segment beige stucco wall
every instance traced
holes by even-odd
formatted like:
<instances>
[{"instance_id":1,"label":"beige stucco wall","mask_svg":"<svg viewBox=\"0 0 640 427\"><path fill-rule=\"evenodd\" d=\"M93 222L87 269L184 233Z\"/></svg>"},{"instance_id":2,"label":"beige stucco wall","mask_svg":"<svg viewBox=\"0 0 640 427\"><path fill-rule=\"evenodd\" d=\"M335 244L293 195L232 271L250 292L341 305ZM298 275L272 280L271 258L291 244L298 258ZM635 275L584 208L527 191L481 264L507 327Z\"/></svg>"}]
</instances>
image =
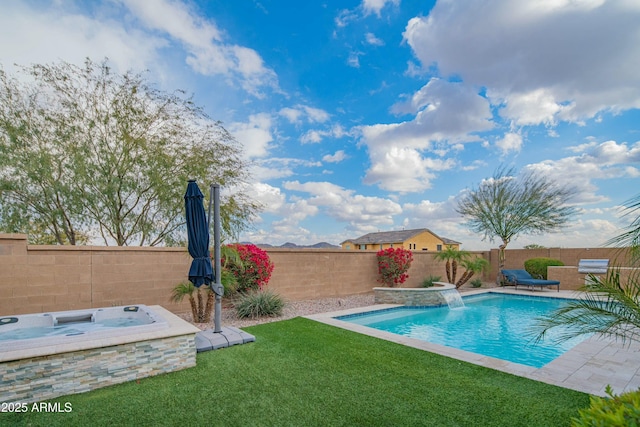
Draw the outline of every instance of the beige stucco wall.
<instances>
[{"instance_id":1,"label":"beige stucco wall","mask_svg":"<svg viewBox=\"0 0 640 427\"><path fill-rule=\"evenodd\" d=\"M41 246L27 245L27 236L19 234L0 234L0 316L18 314L135 304L160 305L176 313L190 311L187 300L179 304L171 303L169 299L173 287L186 279L191 259L185 248L64 246ZM358 251L311 249L284 249L272 248L267 251L275 267L268 287L290 301L371 293L373 287L379 286L375 251ZM522 268L525 260L533 257L548 256L562 260L567 265L576 266L580 258L601 258L616 259L614 250L602 249L589 249L507 250L507 268ZM445 264L432 259L435 252L415 250L413 254L413 261L405 287L417 287L428 275L440 276L442 281L446 281ZM561 289L572 289L582 282L568 269L554 269L549 275L561 274ZM476 252L475 256L483 256L491 262L492 270L482 278L486 281L494 282L497 271L497 249L489 252ZM459 268L458 277L464 272Z\"/></svg>"},{"instance_id":2,"label":"beige stucco wall","mask_svg":"<svg viewBox=\"0 0 640 427\"><path fill-rule=\"evenodd\" d=\"M189 306L186 300L179 304L171 303L169 299L173 287L186 279L191 259L185 248L64 246L41 246L27 245L27 236L0 234L0 315L20 314L133 304L161 305L174 312L188 312ZM298 300L368 293L378 284L376 253L373 251L313 250L267 249L275 267L268 287L289 300ZM445 277L444 264L434 261L431 253L414 252L414 260L405 286L414 287L430 274Z\"/></svg>"},{"instance_id":3,"label":"beige stucco wall","mask_svg":"<svg viewBox=\"0 0 640 427\"><path fill-rule=\"evenodd\" d=\"M0 234L0 315L34 313L133 304L161 305L175 312L186 311L188 303L174 304L169 301L171 288L185 279L191 258L185 248L120 247L72 246L41 246L27 245L27 235L13 234Z\"/></svg>"}]
</instances>

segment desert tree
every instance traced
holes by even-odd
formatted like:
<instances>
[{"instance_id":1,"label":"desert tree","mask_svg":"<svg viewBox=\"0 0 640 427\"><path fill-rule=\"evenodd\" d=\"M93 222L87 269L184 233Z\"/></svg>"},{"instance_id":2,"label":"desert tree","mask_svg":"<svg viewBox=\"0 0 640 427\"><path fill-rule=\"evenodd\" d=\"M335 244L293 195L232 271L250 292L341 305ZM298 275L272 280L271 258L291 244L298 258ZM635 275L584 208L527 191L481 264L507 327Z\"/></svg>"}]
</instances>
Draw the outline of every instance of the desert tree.
<instances>
[{"instance_id":1,"label":"desert tree","mask_svg":"<svg viewBox=\"0 0 640 427\"><path fill-rule=\"evenodd\" d=\"M466 220L466 225L473 231L483 235L483 240L487 239L492 242L497 236L501 241L499 248L499 268L503 269L505 262L505 249L514 237L521 234L539 234L555 231L565 226L575 213L575 208L567 204L576 192L573 187L556 183L546 176L533 170L528 170L517 175L513 169L499 168L491 178L483 180L477 187L469 190L459 199L456 209Z\"/></svg>"},{"instance_id":2,"label":"desert tree","mask_svg":"<svg viewBox=\"0 0 640 427\"><path fill-rule=\"evenodd\" d=\"M226 188L241 188L247 181L247 166L241 156L241 147L219 122L212 119L182 91L168 93L155 88L142 73L115 73L105 60L99 64L87 59L82 67L66 63L20 67L13 77L0 68L0 228L4 232L23 232L32 235L34 241L50 241L59 244L78 244L96 237L108 245L169 245L184 242L183 194L189 177L205 184L215 182ZM245 227L259 208L242 190L222 199L223 233L234 236Z\"/></svg>"}]
</instances>

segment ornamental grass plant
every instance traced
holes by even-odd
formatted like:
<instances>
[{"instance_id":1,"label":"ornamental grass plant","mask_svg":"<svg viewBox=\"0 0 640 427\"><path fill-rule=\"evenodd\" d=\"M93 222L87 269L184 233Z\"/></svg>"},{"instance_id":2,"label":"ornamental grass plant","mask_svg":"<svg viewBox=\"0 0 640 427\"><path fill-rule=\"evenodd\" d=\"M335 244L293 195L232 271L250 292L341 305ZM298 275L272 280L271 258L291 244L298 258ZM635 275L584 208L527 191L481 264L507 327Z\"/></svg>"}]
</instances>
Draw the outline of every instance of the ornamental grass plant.
<instances>
[{"instance_id":1,"label":"ornamental grass plant","mask_svg":"<svg viewBox=\"0 0 640 427\"><path fill-rule=\"evenodd\" d=\"M255 290L240 295L234 305L238 318L249 318L253 319L261 317L276 317L281 316L285 303L281 296L270 290Z\"/></svg>"}]
</instances>

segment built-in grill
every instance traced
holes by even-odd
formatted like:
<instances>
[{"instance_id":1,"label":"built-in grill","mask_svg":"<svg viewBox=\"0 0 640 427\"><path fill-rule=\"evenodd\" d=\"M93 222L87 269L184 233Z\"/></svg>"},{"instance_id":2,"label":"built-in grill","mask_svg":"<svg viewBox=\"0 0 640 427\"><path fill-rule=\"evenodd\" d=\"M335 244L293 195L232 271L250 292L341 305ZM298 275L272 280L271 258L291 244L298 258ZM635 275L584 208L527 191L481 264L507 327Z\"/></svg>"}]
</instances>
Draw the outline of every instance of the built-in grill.
<instances>
[{"instance_id":1,"label":"built-in grill","mask_svg":"<svg viewBox=\"0 0 640 427\"><path fill-rule=\"evenodd\" d=\"M580 259L578 266L578 273L589 274L606 274L607 272L609 261L608 259Z\"/></svg>"}]
</instances>

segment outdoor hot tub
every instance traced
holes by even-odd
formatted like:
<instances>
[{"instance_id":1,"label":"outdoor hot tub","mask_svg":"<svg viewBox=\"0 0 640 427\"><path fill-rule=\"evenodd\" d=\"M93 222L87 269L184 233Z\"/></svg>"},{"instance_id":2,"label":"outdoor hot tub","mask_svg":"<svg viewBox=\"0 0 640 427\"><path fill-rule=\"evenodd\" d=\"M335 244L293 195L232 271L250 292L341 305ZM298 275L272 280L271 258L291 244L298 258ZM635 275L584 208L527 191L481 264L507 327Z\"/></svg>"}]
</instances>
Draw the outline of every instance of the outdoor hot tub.
<instances>
[{"instance_id":1,"label":"outdoor hot tub","mask_svg":"<svg viewBox=\"0 0 640 427\"><path fill-rule=\"evenodd\" d=\"M63 395L83 392L110 385L195 366L195 334L200 330L159 306L132 305L128 306L9 316L0 316L0 402L33 402Z\"/></svg>"}]
</instances>

